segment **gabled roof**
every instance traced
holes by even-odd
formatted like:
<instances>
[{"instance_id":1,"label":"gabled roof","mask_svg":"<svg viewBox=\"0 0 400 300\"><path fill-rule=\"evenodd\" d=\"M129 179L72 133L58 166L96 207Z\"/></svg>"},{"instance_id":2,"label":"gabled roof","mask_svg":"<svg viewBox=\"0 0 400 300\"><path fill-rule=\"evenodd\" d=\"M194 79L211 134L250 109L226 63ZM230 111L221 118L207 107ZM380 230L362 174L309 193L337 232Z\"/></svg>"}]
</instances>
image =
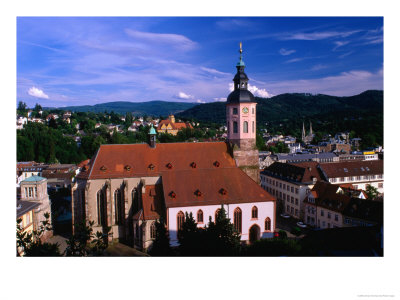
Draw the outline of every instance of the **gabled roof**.
<instances>
[{"instance_id":1,"label":"gabled roof","mask_svg":"<svg viewBox=\"0 0 400 300\"><path fill-rule=\"evenodd\" d=\"M157 144L155 148L151 148L148 144L101 145L95 158L91 160L88 179L119 178L146 176L160 176L163 171L195 170L191 165L194 161L197 169L207 169L217 168L213 165L217 160L220 168L231 168L236 167L235 160L229 155L227 143L221 142L206 142L204 143L169 143ZM81 178L83 171L77 176ZM170 169L167 164L172 164Z\"/></svg>"},{"instance_id":2,"label":"gabled roof","mask_svg":"<svg viewBox=\"0 0 400 300\"><path fill-rule=\"evenodd\" d=\"M322 181L318 181L314 186L311 192L315 199L315 203L309 202L307 196L305 197L304 202L319 206L333 211L342 212L350 201L351 197L344 193L338 193L338 190L341 189L339 186L328 183Z\"/></svg>"},{"instance_id":3,"label":"gabled roof","mask_svg":"<svg viewBox=\"0 0 400 300\"><path fill-rule=\"evenodd\" d=\"M167 208L172 207L207 205L214 205L238 203L246 203L275 201L276 199L268 193L257 184L239 168L212 168L204 169L184 170L172 172L162 171L162 177L165 203Z\"/></svg>"},{"instance_id":4,"label":"gabled roof","mask_svg":"<svg viewBox=\"0 0 400 300\"><path fill-rule=\"evenodd\" d=\"M293 182L304 183L304 184L313 182L314 178L317 180L321 180L320 172L317 167L319 163L310 161L308 162L303 162L294 164L275 162L264 170L262 173L263 174L274 177Z\"/></svg>"},{"instance_id":5,"label":"gabled roof","mask_svg":"<svg viewBox=\"0 0 400 300\"><path fill-rule=\"evenodd\" d=\"M163 214L164 209L163 198L163 190L162 185L147 185L145 188L145 192L146 193L142 194L143 210L142 219L146 220L155 219L159 219Z\"/></svg>"},{"instance_id":6,"label":"gabled roof","mask_svg":"<svg viewBox=\"0 0 400 300\"><path fill-rule=\"evenodd\" d=\"M320 167L329 178L344 177L355 176L372 175L383 174L383 160L372 160L370 161L346 161L334 163L320 163Z\"/></svg>"}]
</instances>

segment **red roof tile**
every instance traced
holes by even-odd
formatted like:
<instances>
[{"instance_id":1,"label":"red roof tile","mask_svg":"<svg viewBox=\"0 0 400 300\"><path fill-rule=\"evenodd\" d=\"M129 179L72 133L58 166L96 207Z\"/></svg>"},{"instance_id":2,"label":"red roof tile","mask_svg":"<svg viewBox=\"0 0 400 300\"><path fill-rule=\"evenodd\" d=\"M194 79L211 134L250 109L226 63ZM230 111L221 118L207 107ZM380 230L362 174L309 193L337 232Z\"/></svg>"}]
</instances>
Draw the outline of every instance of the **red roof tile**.
<instances>
[{"instance_id":1,"label":"red roof tile","mask_svg":"<svg viewBox=\"0 0 400 300\"><path fill-rule=\"evenodd\" d=\"M162 177L165 203L167 207L193 206L202 205L215 205L237 203L264 202L269 201L275 201L275 198L268 193L257 184L239 168L223 168L195 169L170 172L166 171L162 172ZM175 192L176 198L171 197L171 192Z\"/></svg>"},{"instance_id":2,"label":"red roof tile","mask_svg":"<svg viewBox=\"0 0 400 300\"><path fill-rule=\"evenodd\" d=\"M383 160L375 160L371 161L355 161L349 162L351 161L332 163L321 163L320 166L321 168L329 178L344 177L354 176L373 175L383 174Z\"/></svg>"},{"instance_id":3,"label":"red roof tile","mask_svg":"<svg viewBox=\"0 0 400 300\"><path fill-rule=\"evenodd\" d=\"M142 219L146 220L153 219L159 219L162 214L164 210L163 199L163 190L162 185L149 185L145 187L145 192L142 196L143 206L143 210Z\"/></svg>"},{"instance_id":4,"label":"red roof tile","mask_svg":"<svg viewBox=\"0 0 400 300\"><path fill-rule=\"evenodd\" d=\"M229 155L227 143L221 142L213 142L211 143L173 143L157 144L155 148L150 148L148 144L101 145L95 158L90 161L91 165L93 163L89 172L89 179L114 178L118 178L144 176L158 176L164 171L176 171L192 169L191 164L195 161L197 168L194 170L207 168L218 169L213 165L216 160L220 163L219 168L231 168L236 166L234 159ZM166 166L170 163L173 167L170 169ZM131 166L130 170L127 170L126 165ZM100 170L104 165L105 171ZM82 174L82 171L78 176Z\"/></svg>"}]
</instances>

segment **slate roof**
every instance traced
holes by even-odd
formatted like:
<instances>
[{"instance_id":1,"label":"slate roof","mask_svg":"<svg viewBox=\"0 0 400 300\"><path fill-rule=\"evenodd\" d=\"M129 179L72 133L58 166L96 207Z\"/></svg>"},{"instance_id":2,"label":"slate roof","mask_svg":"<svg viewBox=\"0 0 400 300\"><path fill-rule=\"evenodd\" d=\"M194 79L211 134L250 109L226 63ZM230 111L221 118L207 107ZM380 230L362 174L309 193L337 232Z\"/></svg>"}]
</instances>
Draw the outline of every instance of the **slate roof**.
<instances>
[{"instance_id":1,"label":"slate roof","mask_svg":"<svg viewBox=\"0 0 400 300\"><path fill-rule=\"evenodd\" d=\"M17 218L19 218L25 214L26 213L34 209L39 206L40 206L40 203L36 202L26 201L20 200L18 201L17 202L17 207L16 213L17 211ZM21 208L18 209L18 206L19 207Z\"/></svg>"},{"instance_id":2,"label":"slate roof","mask_svg":"<svg viewBox=\"0 0 400 300\"><path fill-rule=\"evenodd\" d=\"M318 168L318 162L308 161L310 162L303 162L294 164L275 162L268 167L260 173L269 176L273 176L273 177L292 182L301 183L312 183L314 178L317 180L322 180L320 172Z\"/></svg>"}]
</instances>

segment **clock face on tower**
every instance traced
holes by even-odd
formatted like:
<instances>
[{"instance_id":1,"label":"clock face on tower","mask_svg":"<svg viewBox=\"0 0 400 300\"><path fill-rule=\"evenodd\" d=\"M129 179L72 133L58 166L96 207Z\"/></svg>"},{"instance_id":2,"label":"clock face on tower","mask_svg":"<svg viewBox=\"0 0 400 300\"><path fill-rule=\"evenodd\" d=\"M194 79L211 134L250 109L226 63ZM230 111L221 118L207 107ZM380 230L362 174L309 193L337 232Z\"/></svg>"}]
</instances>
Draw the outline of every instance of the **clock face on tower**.
<instances>
[{"instance_id":1,"label":"clock face on tower","mask_svg":"<svg viewBox=\"0 0 400 300\"><path fill-rule=\"evenodd\" d=\"M246 107L245 106L242 110L243 113L248 113L249 109Z\"/></svg>"}]
</instances>

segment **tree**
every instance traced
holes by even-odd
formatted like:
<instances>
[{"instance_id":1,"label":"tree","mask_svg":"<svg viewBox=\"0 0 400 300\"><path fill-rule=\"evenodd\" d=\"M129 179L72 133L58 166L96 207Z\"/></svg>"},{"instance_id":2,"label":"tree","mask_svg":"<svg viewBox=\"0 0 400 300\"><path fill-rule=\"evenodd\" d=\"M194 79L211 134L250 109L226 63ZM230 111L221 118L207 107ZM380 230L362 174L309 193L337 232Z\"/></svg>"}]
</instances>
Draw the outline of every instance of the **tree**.
<instances>
[{"instance_id":1,"label":"tree","mask_svg":"<svg viewBox=\"0 0 400 300\"><path fill-rule=\"evenodd\" d=\"M25 102L19 101L17 111L18 114L23 116L27 116L27 106Z\"/></svg>"},{"instance_id":2,"label":"tree","mask_svg":"<svg viewBox=\"0 0 400 300\"><path fill-rule=\"evenodd\" d=\"M161 219L156 221L155 223L156 229L156 236L154 241L148 253L152 256L168 256L172 255L172 251L170 246L170 242L168 234L165 223L162 218Z\"/></svg>"},{"instance_id":3,"label":"tree","mask_svg":"<svg viewBox=\"0 0 400 300\"><path fill-rule=\"evenodd\" d=\"M378 189L374 187L371 185L367 185L366 189L366 193L368 197L368 199L372 200L376 199L379 195Z\"/></svg>"},{"instance_id":4,"label":"tree","mask_svg":"<svg viewBox=\"0 0 400 300\"><path fill-rule=\"evenodd\" d=\"M267 149L267 145L266 147L265 141L262 135L260 134L256 134L256 147L257 147L259 151L266 151Z\"/></svg>"},{"instance_id":5,"label":"tree","mask_svg":"<svg viewBox=\"0 0 400 300\"><path fill-rule=\"evenodd\" d=\"M215 223L210 220L206 229L206 236L205 240L206 248L204 255L219 256L231 256L239 254L240 250L240 234L236 232L234 226L226 216L226 212L223 205L217 214Z\"/></svg>"},{"instance_id":6,"label":"tree","mask_svg":"<svg viewBox=\"0 0 400 300\"><path fill-rule=\"evenodd\" d=\"M37 112L41 111L42 110L42 106L39 104L37 102L34 108L34 111Z\"/></svg>"},{"instance_id":7,"label":"tree","mask_svg":"<svg viewBox=\"0 0 400 300\"><path fill-rule=\"evenodd\" d=\"M75 233L67 241L67 247L65 251L65 256L99 256L104 254L104 250L108 247L108 237L110 234L111 227L104 228L104 233L98 231L94 234L93 229L94 221L89 221L88 225L84 222L75 225Z\"/></svg>"},{"instance_id":8,"label":"tree","mask_svg":"<svg viewBox=\"0 0 400 300\"><path fill-rule=\"evenodd\" d=\"M185 216L185 220L182 225L182 230L178 233L179 247L179 251L180 255L185 256L193 256L202 255L202 248L203 243L202 241L200 229L198 228L196 223L191 212L188 214L186 211Z\"/></svg>"},{"instance_id":9,"label":"tree","mask_svg":"<svg viewBox=\"0 0 400 300\"><path fill-rule=\"evenodd\" d=\"M49 213L44 213L45 221L42 221L37 230L33 230L31 234L25 231L24 231L21 225L22 219L17 219L17 239L16 243L17 247L17 256L61 256L58 243L53 244L42 241L43 234L47 231L52 230L51 223L50 225L49 218L50 217Z\"/></svg>"}]
</instances>

